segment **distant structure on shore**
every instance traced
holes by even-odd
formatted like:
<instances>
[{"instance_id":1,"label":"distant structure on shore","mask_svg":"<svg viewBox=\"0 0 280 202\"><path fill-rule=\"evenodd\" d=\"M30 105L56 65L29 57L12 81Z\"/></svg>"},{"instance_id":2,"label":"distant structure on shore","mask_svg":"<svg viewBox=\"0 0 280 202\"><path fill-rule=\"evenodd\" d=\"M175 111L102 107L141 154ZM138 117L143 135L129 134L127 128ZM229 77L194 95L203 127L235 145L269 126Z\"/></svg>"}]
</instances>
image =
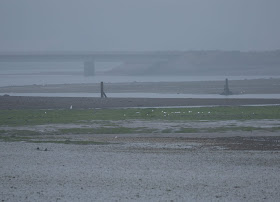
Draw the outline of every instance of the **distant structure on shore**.
<instances>
[{"instance_id":1,"label":"distant structure on shore","mask_svg":"<svg viewBox=\"0 0 280 202\"><path fill-rule=\"evenodd\" d=\"M224 87L224 91L220 94L223 95L232 95L233 93L229 90L228 79L226 78Z\"/></svg>"}]
</instances>

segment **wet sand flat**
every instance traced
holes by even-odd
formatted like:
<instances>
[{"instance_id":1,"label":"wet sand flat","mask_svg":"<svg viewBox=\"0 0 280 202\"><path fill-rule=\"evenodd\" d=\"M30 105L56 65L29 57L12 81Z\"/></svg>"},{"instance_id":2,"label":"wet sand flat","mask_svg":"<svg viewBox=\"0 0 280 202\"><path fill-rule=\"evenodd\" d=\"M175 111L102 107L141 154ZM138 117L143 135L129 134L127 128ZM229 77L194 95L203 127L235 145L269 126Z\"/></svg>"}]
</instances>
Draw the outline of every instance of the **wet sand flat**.
<instances>
[{"instance_id":1,"label":"wet sand flat","mask_svg":"<svg viewBox=\"0 0 280 202\"><path fill-rule=\"evenodd\" d=\"M229 150L219 146L204 147L201 142L183 141L150 141L146 140L139 141L126 141L122 143L105 145L77 145L55 144L42 144L18 142L7 143L0 142L1 163L0 168L0 200L5 201L218 201L277 201L280 197L280 176L279 151Z\"/></svg>"}]
</instances>

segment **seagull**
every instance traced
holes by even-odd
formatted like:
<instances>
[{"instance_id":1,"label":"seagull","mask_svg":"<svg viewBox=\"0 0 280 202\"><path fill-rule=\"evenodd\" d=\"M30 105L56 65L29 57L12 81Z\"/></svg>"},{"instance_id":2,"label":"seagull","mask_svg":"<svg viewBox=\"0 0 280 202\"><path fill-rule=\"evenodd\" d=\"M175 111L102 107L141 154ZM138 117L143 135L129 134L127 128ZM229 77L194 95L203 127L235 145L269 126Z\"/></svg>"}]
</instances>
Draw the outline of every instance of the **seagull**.
<instances>
[{"instance_id":1,"label":"seagull","mask_svg":"<svg viewBox=\"0 0 280 202\"><path fill-rule=\"evenodd\" d=\"M72 109L72 105L71 104L70 109Z\"/></svg>"}]
</instances>

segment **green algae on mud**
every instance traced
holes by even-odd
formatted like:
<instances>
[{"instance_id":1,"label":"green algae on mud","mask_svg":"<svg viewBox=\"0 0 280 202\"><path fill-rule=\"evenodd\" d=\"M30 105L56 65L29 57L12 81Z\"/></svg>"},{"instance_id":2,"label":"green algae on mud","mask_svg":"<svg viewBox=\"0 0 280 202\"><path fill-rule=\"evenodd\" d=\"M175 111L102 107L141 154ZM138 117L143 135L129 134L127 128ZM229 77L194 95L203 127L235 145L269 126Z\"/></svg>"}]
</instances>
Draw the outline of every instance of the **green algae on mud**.
<instances>
[{"instance_id":1,"label":"green algae on mud","mask_svg":"<svg viewBox=\"0 0 280 202\"><path fill-rule=\"evenodd\" d=\"M133 120L137 119L142 120L163 120L174 121L179 120L194 121L202 120L206 121L223 120L243 120L266 119L280 119L280 106L221 106L217 107L196 107L192 108L188 107L180 108L138 108L116 109L99 109L77 110L4 110L0 110L0 126L16 126L33 125L77 123L82 121L84 122L101 120L105 121L116 120Z\"/></svg>"},{"instance_id":2,"label":"green algae on mud","mask_svg":"<svg viewBox=\"0 0 280 202\"><path fill-rule=\"evenodd\" d=\"M204 127L200 128L192 127L182 127L178 129L157 129L142 127L129 128L123 127L106 128L102 127L96 128L68 128L58 129L54 131L43 132L39 131L29 130L20 130L14 129L4 130L0 130L0 141L5 142L16 142L39 143L52 143L65 144L88 145L99 145L112 144L109 142L103 142L86 139L82 139L76 140L75 137L72 141L72 135L89 135L93 137L97 134L116 134L144 134L151 133L156 134L167 133L171 134L180 133L214 133L239 132L251 132L255 131L270 132L275 132L280 131L280 127L274 127L264 128L248 126L238 126L234 127L230 126L229 127ZM11 128L16 128L15 126Z\"/></svg>"},{"instance_id":3,"label":"green algae on mud","mask_svg":"<svg viewBox=\"0 0 280 202\"><path fill-rule=\"evenodd\" d=\"M69 134L124 134L143 133L152 133L156 131L157 130L140 127L134 128L121 127L117 127L109 128L101 127L99 128L81 128L59 129L58 133Z\"/></svg>"}]
</instances>

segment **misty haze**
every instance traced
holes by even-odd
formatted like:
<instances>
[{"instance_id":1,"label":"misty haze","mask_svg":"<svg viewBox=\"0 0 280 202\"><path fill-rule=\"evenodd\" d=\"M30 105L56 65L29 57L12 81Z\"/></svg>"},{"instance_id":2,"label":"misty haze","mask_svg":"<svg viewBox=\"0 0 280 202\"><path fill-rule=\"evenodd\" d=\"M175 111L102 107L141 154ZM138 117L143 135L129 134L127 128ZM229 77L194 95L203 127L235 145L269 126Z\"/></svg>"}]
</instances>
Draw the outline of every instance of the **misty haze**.
<instances>
[{"instance_id":1,"label":"misty haze","mask_svg":"<svg viewBox=\"0 0 280 202\"><path fill-rule=\"evenodd\" d=\"M50 0L46 1L26 0L1 0L0 6L0 201L223 201L277 201L280 197L279 181L280 163L280 51L279 0L199 0L143 0L139 1L125 0Z\"/></svg>"}]
</instances>

